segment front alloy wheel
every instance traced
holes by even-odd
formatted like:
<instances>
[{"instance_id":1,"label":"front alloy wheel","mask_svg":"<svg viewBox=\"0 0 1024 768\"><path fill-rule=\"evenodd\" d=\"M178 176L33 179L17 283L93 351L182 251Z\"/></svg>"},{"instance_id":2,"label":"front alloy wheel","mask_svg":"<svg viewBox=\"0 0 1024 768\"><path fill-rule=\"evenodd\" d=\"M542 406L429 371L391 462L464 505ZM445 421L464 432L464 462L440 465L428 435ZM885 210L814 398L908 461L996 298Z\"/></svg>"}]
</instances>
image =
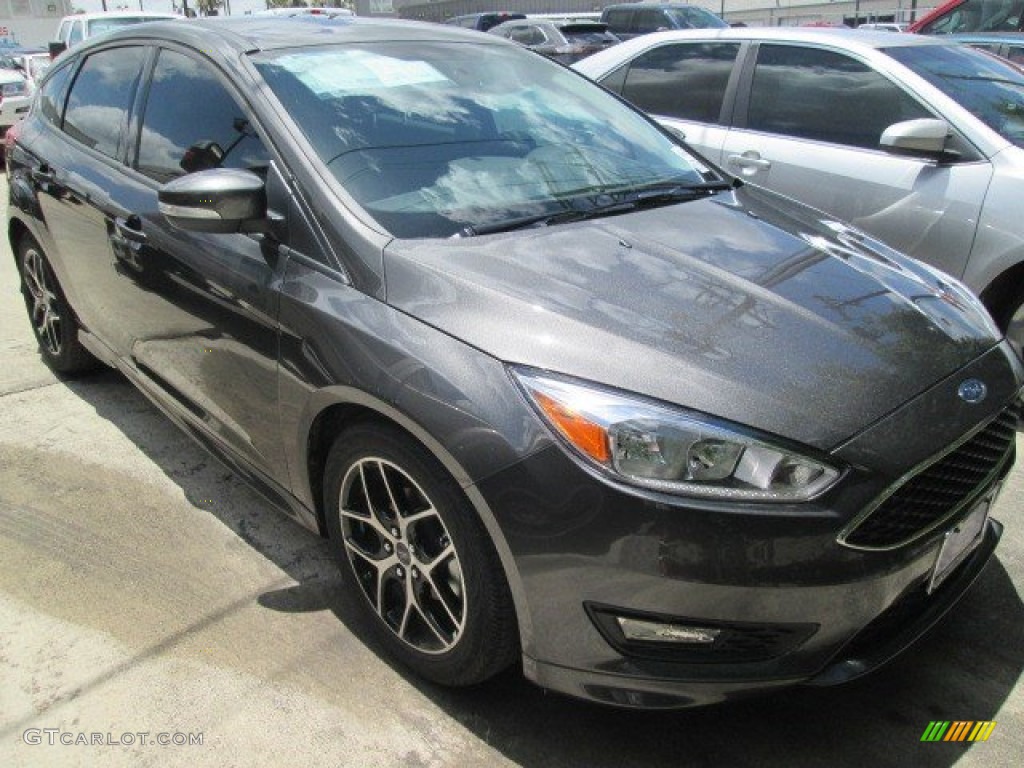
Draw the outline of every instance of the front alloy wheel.
<instances>
[{"instance_id":1,"label":"front alloy wheel","mask_svg":"<svg viewBox=\"0 0 1024 768\"><path fill-rule=\"evenodd\" d=\"M459 558L447 529L430 499L409 475L389 461L375 456L354 463L343 478L340 496L341 527L346 555L361 588L377 615L401 641L425 654L445 653L455 645L463 629L466 615L466 596Z\"/></svg>"},{"instance_id":2,"label":"front alloy wheel","mask_svg":"<svg viewBox=\"0 0 1024 768\"><path fill-rule=\"evenodd\" d=\"M459 485L423 446L390 424L361 421L338 434L325 464L324 500L327 528L340 568L346 600L367 618L370 630L395 658L429 680L452 686L471 685L490 678L511 664L518 656L518 637L512 599L493 543Z\"/></svg>"}]
</instances>

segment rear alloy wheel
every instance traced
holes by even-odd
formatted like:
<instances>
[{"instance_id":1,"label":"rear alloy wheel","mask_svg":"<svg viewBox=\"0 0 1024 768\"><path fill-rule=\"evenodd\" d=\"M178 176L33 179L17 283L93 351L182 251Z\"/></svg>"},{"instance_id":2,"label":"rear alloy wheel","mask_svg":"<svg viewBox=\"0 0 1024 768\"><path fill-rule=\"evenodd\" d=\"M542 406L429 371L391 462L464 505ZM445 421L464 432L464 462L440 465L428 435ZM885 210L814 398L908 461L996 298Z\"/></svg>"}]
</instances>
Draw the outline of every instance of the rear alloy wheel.
<instances>
[{"instance_id":1,"label":"rear alloy wheel","mask_svg":"<svg viewBox=\"0 0 1024 768\"><path fill-rule=\"evenodd\" d=\"M348 591L362 596L357 602L370 612L377 635L394 656L426 678L448 685L469 685L489 678L509 665L516 656L516 634L510 597L492 544L458 486L425 450L401 433L385 426L364 424L340 434L328 458L325 495L329 531Z\"/></svg>"},{"instance_id":2,"label":"rear alloy wheel","mask_svg":"<svg viewBox=\"0 0 1024 768\"><path fill-rule=\"evenodd\" d=\"M55 275L42 250L31 237L26 236L19 242L18 258L22 290L33 331L39 344L41 355L48 366L58 373L71 374L91 369L97 362L78 340L78 324L65 298Z\"/></svg>"}]
</instances>

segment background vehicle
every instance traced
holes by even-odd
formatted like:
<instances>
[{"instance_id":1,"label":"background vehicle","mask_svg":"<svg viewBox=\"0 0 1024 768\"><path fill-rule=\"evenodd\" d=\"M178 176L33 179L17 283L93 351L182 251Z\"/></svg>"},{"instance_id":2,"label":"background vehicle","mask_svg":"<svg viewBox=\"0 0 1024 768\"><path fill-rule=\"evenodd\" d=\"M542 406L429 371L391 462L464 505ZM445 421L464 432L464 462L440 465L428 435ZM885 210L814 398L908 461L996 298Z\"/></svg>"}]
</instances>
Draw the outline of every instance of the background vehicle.
<instances>
[{"instance_id":1,"label":"background vehicle","mask_svg":"<svg viewBox=\"0 0 1024 768\"><path fill-rule=\"evenodd\" d=\"M491 28L488 32L507 38L564 64L570 64L596 52L621 42L616 36L607 30L607 25L599 22L546 20L529 18L521 20L508 21Z\"/></svg>"},{"instance_id":2,"label":"background vehicle","mask_svg":"<svg viewBox=\"0 0 1024 768\"><path fill-rule=\"evenodd\" d=\"M610 31L623 40L663 30L728 27L727 23L719 17L701 7L675 3L642 2L606 6L601 15L601 21L607 24Z\"/></svg>"},{"instance_id":3,"label":"background vehicle","mask_svg":"<svg viewBox=\"0 0 1024 768\"><path fill-rule=\"evenodd\" d=\"M31 100L31 89L25 77L18 70L0 69L0 138L4 135L10 126L19 120L29 111Z\"/></svg>"},{"instance_id":4,"label":"background vehicle","mask_svg":"<svg viewBox=\"0 0 1024 768\"><path fill-rule=\"evenodd\" d=\"M445 20L445 24L485 32L497 25L512 20L526 18L526 14L503 11L498 12L487 12L462 15Z\"/></svg>"},{"instance_id":5,"label":"background vehicle","mask_svg":"<svg viewBox=\"0 0 1024 768\"><path fill-rule=\"evenodd\" d=\"M256 16L282 16L287 17L308 15L313 16L323 16L332 17L353 16L356 14L350 9L326 7L295 7L293 8L275 8L256 11L251 15Z\"/></svg>"},{"instance_id":6,"label":"background vehicle","mask_svg":"<svg viewBox=\"0 0 1024 768\"><path fill-rule=\"evenodd\" d=\"M232 19L140 25L89 40L62 56L45 76L10 154L8 228L30 322L45 362L68 375L102 361L120 370L177 424L305 526L327 536L340 568L343 611L359 611L382 649L422 676L451 686L479 683L516 661L542 686L606 703L637 707L691 706L803 681L832 685L872 670L912 643L961 597L993 554L1002 529L987 513L1012 463L1024 370L978 301L959 282L797 202L726 177L635 109L570 70L494 36L427 23ZM122 513L140 526L145 513L128 503Z\"/></svg>"},{"instance_id":7,"label":"background vehicle","mask_svg":"<svg viewBox=\"0 0 1024 768\"><path fill-rule=\"evenodd\" d=\"M1024 31L1024 0L949 0L910 25L909 31L915 33L941 35L960 33Z\"/></svg>"},{"instance_id":8,"label":"background vehicle","mask_svg":"<svg viewBox=\"0 0 1024 768\"><path fill-rule=\"evenodd\" d=\"M625 43L573 66L685 134L687 141L713 161L750 181L795 198L805 200L898 248L962 279L978 294L1019 349L1024 339L1021 308L1024 303L1024 227L1014 202L1024 191L1024 74L1016 67L968 47L935 37L858 31L749 28L717 31L669 32Z\"/></svg>"},{"instance_id":9,"label":"background vehicle","mask_svg":"<svg viewBox=\"0 0 1024 768\"><path fill-rule=\"evenodd\" d=\"M35 84L47 70L52 60L46 50L32 48L18 48L8 49L0 49L0 69L16 71L24 76L29 86L30 93L34 88Z\"/></svg>"},{"instance_id":10,"label":"background vehicle","mask_svg":"<svg viewBox=\"0 0 1024 768\"><path fill-rule=\"evenodd\" d=\"M993 53L1019 65L1024 64L1024 34L1018 33L976 33L972 34L952 34L950 39Z\"/></svg>"},{"instance_id":11,"label":"background vehicle","mask_svg":"<svg viewBox=\"0 0 1024 768\"><path fill-rule=\"evenodd\" d=\"M181 18L174 14L164 13L125 11L113 11L115 12L87 13L64 17L59 24L55 39L51 44L51 53L58 53L96 35L135 24L148 21L174 19Z\"/></svg>"},{"instance_id":12,"label":"background vehicle","mask_svg":"<svg viewBox=\"0 0 1024 768\"><path fill-rule=\"evenodd\" d=\"M858 24L857 29L866 30L897 32L905 32L908 28L907 24L892 22L871 22Z\"/></svg>"}]
</instances>

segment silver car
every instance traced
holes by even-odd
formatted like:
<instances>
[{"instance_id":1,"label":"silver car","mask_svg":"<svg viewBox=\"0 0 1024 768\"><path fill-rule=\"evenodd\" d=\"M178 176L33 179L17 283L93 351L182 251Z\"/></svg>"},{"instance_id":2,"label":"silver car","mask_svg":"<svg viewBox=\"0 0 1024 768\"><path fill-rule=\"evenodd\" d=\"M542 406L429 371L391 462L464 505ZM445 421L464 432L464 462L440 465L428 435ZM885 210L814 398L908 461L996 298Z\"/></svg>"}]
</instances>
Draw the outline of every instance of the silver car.
<instances>
[{"instance_id":1,"label":"silver car","mask_svg":"<svg viewBox=\"0 0 1024 768\"><path fill-rule=\"evenodd\" d=\"M745 28L664 32L638 38L573 65L685 136L689 144L734 174L794 198L807 201L906 252L964 280L980 297L1019 350L1024 339L1024 224L1020 200L1024 190L1024 71L992 56L939 38L865 31Z\"/></svg>"}]
</instances>

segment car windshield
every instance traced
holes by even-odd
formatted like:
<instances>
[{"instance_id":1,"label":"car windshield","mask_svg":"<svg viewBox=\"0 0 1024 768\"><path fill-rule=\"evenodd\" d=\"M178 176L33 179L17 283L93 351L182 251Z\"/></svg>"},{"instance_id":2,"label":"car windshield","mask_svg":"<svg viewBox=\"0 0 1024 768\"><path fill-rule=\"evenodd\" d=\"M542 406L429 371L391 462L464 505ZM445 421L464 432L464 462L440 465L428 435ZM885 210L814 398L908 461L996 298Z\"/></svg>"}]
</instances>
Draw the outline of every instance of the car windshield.
<instances>
[{"instance_id":1,"label":"car windshield","mask_svg":"<svg viewBox=\"0 0 1024 768\"><path fill-rule=\"evenodd\" d=\"M501 228L502 222L607 208L633 190L702 184L715 177L710 171L641 115L567 69L516 48L463 43L397 42L284 51L256 55L256 66L332 174L363 209L397 238L448 237L469 228L478 231Z\"/></svg>"},{"instance_id":2,"label":"car windshield","mask_svg":"<svg viewBox=\"0 0 1024 768\"><path fill-rule=\"evenodd\" d=\"M160 17L144 16L133 16L129 17L121 17L94 19L89 22L89 32L91 36L97 35L132 25L150 21L159 20Z\"/></svg>"},{"instance_id":3,"label":"car windshield","mask_svg":"<svg viewBox=\"0 0 1024 768\"><path fill-rule=\"evenodd\" d=\"M729 26L723 19L702 8L696 7L666 8L666 13L673 18L678 28L682 29L695 28L724 28Z\"/></svg>"},{"instance_id":4,"label":"car windshield","mask_svg":"<svg viewBox=\"0 0 1024 768\"><path fill-rule=\"evenodd\" d=\"M1024 70L996 57L966 46L900 46L886 49L886 53L927 80L976 116L1006 139L1018 146L1024 147Z\"/></svg>"},{"instance_id":5,"label":"car windshield","mask_svg":"<svg viewBox=\"0 0 1024 768\"><path fill-rule=\"evenodd\" d=\"M612 34L608 32L606 24L571 24L569 25L562 25L558 27L564 37L569 41L582 44L601 44L607 42L615 41L616 39Z\"/></svg>"}]
</instances>

